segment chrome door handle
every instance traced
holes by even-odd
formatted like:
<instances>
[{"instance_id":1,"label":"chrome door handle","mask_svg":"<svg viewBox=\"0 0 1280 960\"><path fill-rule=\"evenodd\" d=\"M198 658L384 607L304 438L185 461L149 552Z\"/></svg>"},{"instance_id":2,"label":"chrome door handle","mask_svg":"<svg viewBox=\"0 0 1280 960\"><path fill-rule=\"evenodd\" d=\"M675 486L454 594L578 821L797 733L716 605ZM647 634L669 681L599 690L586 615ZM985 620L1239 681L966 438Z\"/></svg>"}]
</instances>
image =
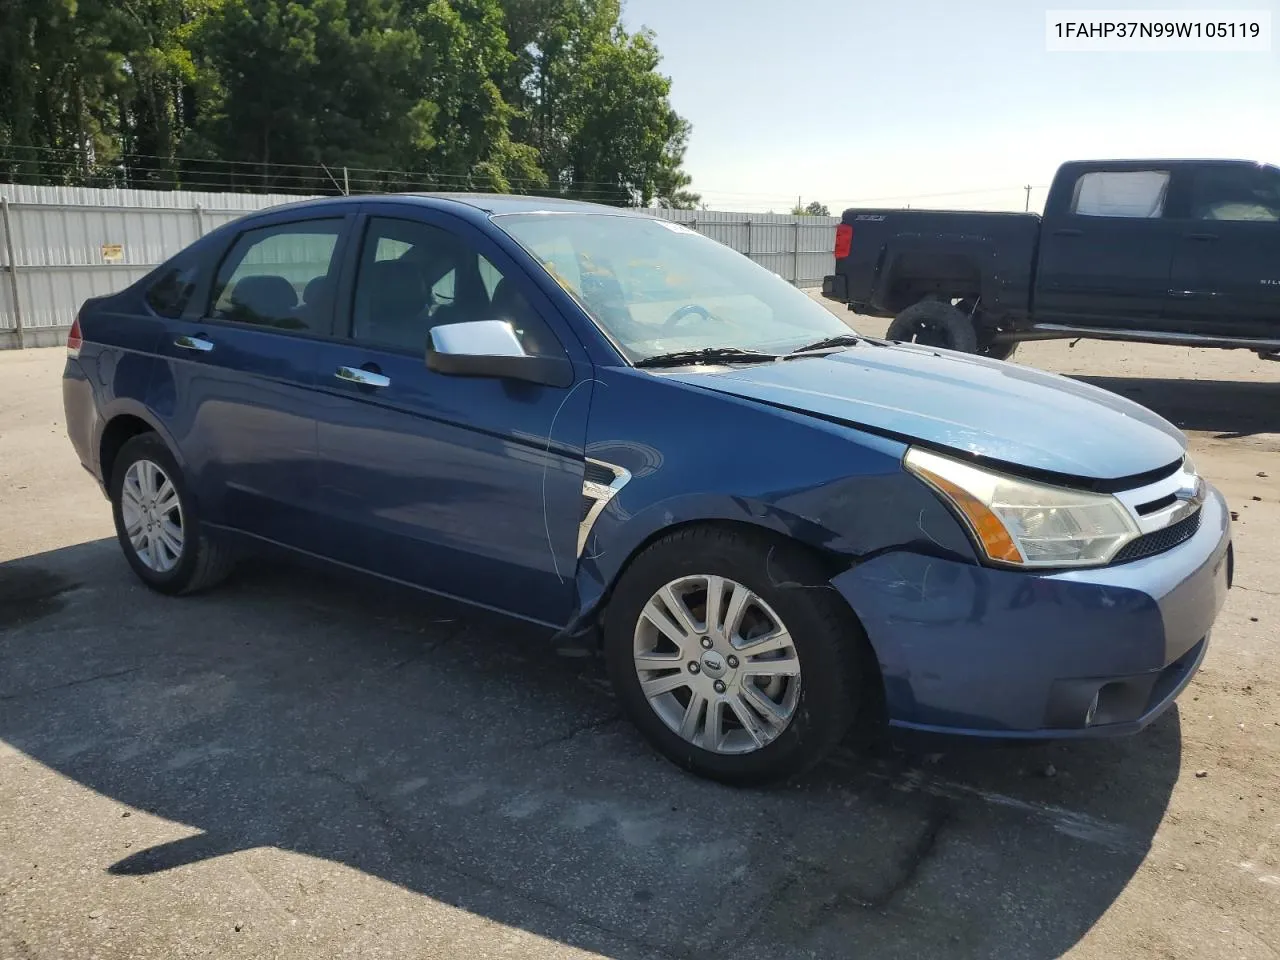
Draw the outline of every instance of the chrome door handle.
<instances>
[{"instance_id":1,"label":"chrome door handle","mask_svg":"<svg viewBox=\"0 0 1280 960\"><path fill-rule=\"evenodd\" d=\"M365 386L378 387L385 387L391 384L390 378L378 373L371 372L363 369L340 366L334 375L340 380Z\"/></svg>"},{"instance_id":2,"label":"chrome door handle","mask_svg":"<svg viewBox=\"0 0 1280 960\"><path fill-rule=\"evenodd\" d=\"M180 348L202 352L211 352L214 348L214 343L201 336L195 336L181 335L174 342L175 346Z\"/></svg>"}]
</instances>

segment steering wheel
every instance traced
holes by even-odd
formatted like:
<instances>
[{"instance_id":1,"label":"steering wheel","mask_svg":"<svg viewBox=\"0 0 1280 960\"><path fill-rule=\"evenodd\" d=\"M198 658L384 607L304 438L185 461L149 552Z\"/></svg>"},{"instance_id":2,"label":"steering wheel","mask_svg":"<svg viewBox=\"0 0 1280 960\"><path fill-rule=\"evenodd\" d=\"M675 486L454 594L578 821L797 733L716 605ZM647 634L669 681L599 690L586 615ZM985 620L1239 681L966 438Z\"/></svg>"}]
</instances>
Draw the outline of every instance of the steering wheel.
<instances>
[{"instance_id":1,"label":"steering wheel","mask_svg":"<svg viewBox=\"0 0 1280 960\"><path fill-rule=\"evenodd\" d=\"M717 319L707 310L698 304L687 304L674 311L665 321L663 325L664 331L674 330L685 317L699 315L704 319L711 320Z\"/></svg>"}]
</instances>

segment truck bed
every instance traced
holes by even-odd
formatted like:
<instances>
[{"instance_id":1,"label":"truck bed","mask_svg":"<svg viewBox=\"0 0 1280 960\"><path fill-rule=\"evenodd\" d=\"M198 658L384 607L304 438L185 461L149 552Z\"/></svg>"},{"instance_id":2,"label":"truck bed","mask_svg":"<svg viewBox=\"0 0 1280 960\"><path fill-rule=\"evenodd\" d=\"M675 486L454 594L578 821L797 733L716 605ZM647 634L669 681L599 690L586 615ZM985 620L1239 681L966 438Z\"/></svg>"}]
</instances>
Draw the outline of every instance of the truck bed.
<instances>
[{"instance_id":1,"label":"truck bed","mask_svg":"<svg viewBox=\"0 0 1280 960\"><path fill-rule=\"evenodd\" d=\"M986 306L1007 315L1025 315L1029 309L1041 220L1037 214L966 211L879 209L852 208L844 212L841 226L852 229L848 256L837 261L836 275L824 283L824 295L866 315L892 316L928 295L981 298Z\"/></svg>"}]
</instances>

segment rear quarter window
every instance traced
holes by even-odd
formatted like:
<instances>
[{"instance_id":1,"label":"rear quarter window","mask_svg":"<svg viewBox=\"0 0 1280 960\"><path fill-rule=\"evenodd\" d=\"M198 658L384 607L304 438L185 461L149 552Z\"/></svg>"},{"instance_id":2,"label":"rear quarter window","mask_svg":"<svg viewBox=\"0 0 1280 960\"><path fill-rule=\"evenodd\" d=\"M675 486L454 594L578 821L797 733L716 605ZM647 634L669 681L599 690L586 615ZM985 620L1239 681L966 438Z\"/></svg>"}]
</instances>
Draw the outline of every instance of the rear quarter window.
<instances>
[{"instance_id":1,"label":"rear quarter window","mask_svg":"<svg viewBox=\"0 0 1280 960\"><path fill-rule=\"evenodd\" d=\"M1072 202L1071 213L1081 216L1138 219L1156 219L1163 215L1170 178L1169 171L1140 171L1095 171L1086 173L1077 181Z\"/></svg>"},{"instance_id":2,"label":"rear quarter window","mask_svg":"<svg viewBox=\"0 0 1280 960\"><path fill-rule=\"evenodd\" d=\"M145 290L145 299L150 308L159 316L174 319L180 318L189 304L196 288L199 275L198 265L190 262L178 262L163 268L156 279Z\"/></svg>"}]
</instances>

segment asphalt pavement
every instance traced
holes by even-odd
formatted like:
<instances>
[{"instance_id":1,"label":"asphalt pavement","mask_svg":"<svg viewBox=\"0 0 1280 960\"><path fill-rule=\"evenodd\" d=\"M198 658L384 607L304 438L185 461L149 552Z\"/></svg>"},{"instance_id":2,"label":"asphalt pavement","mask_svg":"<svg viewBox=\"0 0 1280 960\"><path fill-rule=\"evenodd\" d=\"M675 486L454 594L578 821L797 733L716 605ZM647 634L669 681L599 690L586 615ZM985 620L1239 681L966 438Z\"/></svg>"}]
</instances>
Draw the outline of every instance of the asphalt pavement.
<instances>
[{"instance_id":1,"label":"asphalt pavement","mask_svg":"<svg viewBox=\"0 0 1280 960\"><path fill-rule=\"evenodd\" d=\"M248 562L226 586L197 598L164 599L138 584L114 543L108 505L75 460L61 423L61 349L0 353L0 931L0 958L542 958L1057 957L1275 957L1280 950L1280 664L1275 642L1280 605L1280 367L1249 356L1168 348L1056 343L1025 348L1019 360L1084 377L1149 404L1190 431L1198 466L1225 490L1236 513L1237 579L1201 674L1173 709L1142 735L1118 741L921 755L848 749L801 782L766 790L736 790L693 779L656 756L620 716L596 661L560 656L522 628L400 591L271 559Z\"/></svg>"}]
</instances>

